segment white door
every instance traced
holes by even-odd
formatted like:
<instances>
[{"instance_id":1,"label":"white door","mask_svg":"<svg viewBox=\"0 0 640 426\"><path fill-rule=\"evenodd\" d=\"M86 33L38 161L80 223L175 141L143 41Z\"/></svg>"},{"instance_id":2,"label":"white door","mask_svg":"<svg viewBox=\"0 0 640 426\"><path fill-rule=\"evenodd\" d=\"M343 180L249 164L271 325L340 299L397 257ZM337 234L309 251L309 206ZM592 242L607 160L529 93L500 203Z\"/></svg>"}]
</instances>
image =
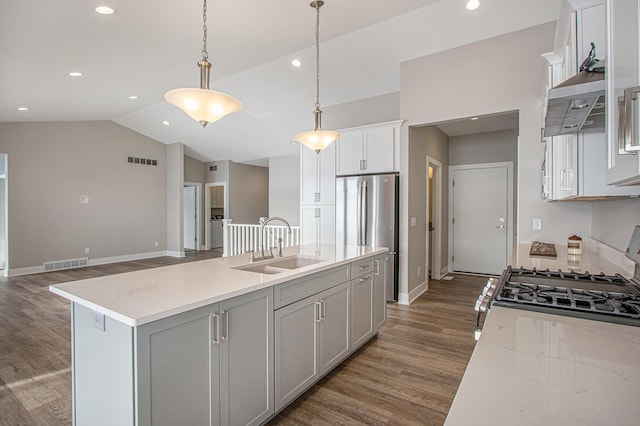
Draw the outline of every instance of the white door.
<instances>
[{"instance_id":1,"label":"white door","mask_svg":"<svg viewBox=\"0 0 640 426\"><path fill-rule=\"evenodd\" d=\"M492 274L500 274L507 264L510 221L508 216L511 185L509 185L509 168L505 165L490 167L479 165L477 167L452 168L452 232L453 236L452 259L453 271Z\"/></svg>"},{"instance_id":2,"label":"white door","mask_svg":"<svg viewBox=\"0 0 640 426\"><path fill-rule=\"evenodd\" d=\"M183 206L184 234L183 236L184 240L184 248L194 250L196 249L196 187L192 186L184 187Z\"/></svg>"}]
</instances>

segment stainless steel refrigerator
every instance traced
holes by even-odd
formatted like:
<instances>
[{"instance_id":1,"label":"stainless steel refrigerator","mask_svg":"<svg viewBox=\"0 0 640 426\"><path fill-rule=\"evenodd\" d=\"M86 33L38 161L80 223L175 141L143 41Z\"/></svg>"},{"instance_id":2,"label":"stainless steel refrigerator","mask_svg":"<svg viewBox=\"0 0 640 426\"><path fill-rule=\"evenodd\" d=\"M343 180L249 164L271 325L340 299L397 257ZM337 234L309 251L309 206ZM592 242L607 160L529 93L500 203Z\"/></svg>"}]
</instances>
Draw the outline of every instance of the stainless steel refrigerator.
<instances>
[{"instance_id":1,"label":"stainless steel refrigerator","mask_svg":"<svg viewBox=\"0 0 640 426\"><path fill-rule=\"evenodd\" d=\"M397 174L346 176L336 178L336 244L350 244L366 246L385 247L389 249L387 258L385 283L387 301L396 301L398 297L398 263L399 207L399 177Z\"/></svg>"}]
</instances>

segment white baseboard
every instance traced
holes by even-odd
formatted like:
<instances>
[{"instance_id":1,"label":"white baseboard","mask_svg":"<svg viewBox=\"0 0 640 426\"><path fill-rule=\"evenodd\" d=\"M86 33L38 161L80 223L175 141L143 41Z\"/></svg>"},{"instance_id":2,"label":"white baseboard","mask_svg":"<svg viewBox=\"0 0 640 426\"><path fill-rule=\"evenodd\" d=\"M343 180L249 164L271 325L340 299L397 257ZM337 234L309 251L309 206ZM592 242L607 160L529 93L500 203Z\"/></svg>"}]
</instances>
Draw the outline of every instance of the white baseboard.
<instances>
[{"instance_id":1,"label":"white baseboard","mask_svg":"<svg viewBox=\"0 0 640 426\"><path fill-rule=\"evenodd\" d=\"M158 251L156 252L151 252L109 257L89 259L87 265L81 266L82 267L94 266L122 262L152 258L166 256L172 256L166 251ZM8 268L4 270L4 277L11 277L45 272L43 265L39 266L36 266L20 268Z\"/></svg>"},{"instance_id":2,"label":"white baseboard","mask_svg":"<svg viewBox=\"0 0 640 426\"><path fill-rule=\"evenodd\" d=\"M440 272L440 277L444 277L446 275L450 272L448 264L447 266L443 267Z\"/></svg>"},{"instance_id":3,"label":"white baseboard","mask_svg":"<svg viewBox=\"0 0 640 426\"><path fill-rule=\"evenodd\" d=\"M176 251L167 251L166 254L166 256L181 258L185 257L185 252L183 251L178 252Z\"/></svg>"},{"instance_id":4,"label":"white baseboard","mask_svg":"<svg viewBox=\"0 0 640 426\"><path fill-rule=\"evenodd\" d=\"M419 285L409 293L398 293L398 304L409 305L416 299L421 295L428 289L428 285L426 281Z\"/></svg>"}]
</instances>

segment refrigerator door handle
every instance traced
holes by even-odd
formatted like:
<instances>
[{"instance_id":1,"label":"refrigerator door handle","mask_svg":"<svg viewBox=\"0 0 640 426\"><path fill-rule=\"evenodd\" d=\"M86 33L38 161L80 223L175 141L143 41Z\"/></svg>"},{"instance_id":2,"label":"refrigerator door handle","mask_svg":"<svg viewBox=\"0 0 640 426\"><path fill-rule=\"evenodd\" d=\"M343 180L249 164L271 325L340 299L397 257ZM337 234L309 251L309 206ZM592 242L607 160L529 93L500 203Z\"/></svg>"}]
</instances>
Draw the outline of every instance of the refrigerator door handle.
<instances>
[{"instance_id":1,"label":"refrigerator door handle","mask_svg":"<svg viewBox=\"0 0 640 426\"><path fill-rule=\"evenodd\" d=\"M367 227L367 181L361 178L359 186L359 245L365 246L367 243L367 237L366 233Z\"/></svg>"}]
</instances>

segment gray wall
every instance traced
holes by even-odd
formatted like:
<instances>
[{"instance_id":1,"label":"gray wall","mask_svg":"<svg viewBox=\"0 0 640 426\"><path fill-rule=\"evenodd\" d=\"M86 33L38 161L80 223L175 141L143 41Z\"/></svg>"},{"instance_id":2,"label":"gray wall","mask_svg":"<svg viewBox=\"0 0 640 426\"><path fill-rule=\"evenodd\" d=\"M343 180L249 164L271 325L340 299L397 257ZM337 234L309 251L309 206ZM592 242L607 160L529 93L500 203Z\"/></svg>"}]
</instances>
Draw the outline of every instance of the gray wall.
<instances>
[{"instance_id":1,"label":"gray wall","mask_svg":"<svg viewBox=\"0 0 640 426\"><path fill-rule=\"evenodd\" d=\"M184 182L199 183L204 184L205 180L205 164L198 160L191 157L184 155Z\"/></svg>"},{"instance_id":2,"label":"gray wall","mask_svg":"<svg viewBox=\"0 0 640 426\"><path fill-rule=\"evenodd\" d=\"M593 202L592 209L591 236L596 239L622 251L625 251L629 243L633 229L636 225L640 225L640 199L626 199L622 200Z\"/></svg>"},{"instance_id":3,"label":"gray wall","mask_svg":"<svg viewBox=\"0 0 640 426\"><path fill-rule=\"evenodd\" d=\"M184 241L183 237L184 233L183 200L184 168L184 145L181 143L175 143L166 146L167 170L166 188L167 194L166 204L167 234L167 249L170 254L174 256L184 256Z\"/></svg>"},{"instance_id":4,"label":"gray wall","mask_svg":"<svg viewBox=\"0 0 640 426\"><path fill-rule=\"evenodd\" d=\"M86 121L88 122L0 123L0 152L8 154L7 182L8 186L9 258L8 269L41 267L43 262L85 257L84 248L90 248L89 258L105 258L166 250L166 184L166 146L149 138L109 121ZM158 159L158 166L127 163L127 156ZM80 204L80 195L88 195L91 203L84 205ZM156 240L160 246L153 246Z\"/></svg>"},{"instance_id":5,"label":"gray wall","mask_svg":"<svg viewBox=\"0 0 640 426\"><path fill-rule=\"evenodd\" d=\"M205 183L222 182L227 182L229 179L229 160L225 160L221 161L215 161L204 164L205 176ZM215 166L217 170L209 170Z\"/></svg>"},{"instance_id":6,"label":"gray wall","mask_svg":"<svg viewBox=\"0 0 640 426\"><path fill-rule=\"evenodd\" d=\"M341 129L396 120L400 117L399 105L400 97L400 92L391 93L327 107L323 107L322 124L323 129Z\"/></svg>"},{"instance_id":7,"label":"gray wall","mask_svg":"<svg viewBox=\"0 0 640 426\"><path fill-rule=\"evenodd\" d=\"M229 217L234 223L243 224L257 224L260 216L268 216L269 210L269 169L264 167L254 166L237 163L229 161L229 177L228 182L229 198Z\"/></svg>"},{"instance_id":8,"label":"gray wall","mask_svg":"<svg viewBox=\"0 0 640 426\"><path fill-rule=\"evenodd\" d=\"M410 134L407 127L448 121L468 117L511 111L519 111L518 190L518 210L517 232L520 243L540 240L555 243L566 243L567 236L573 234L588 235L591 227L590 205L577 203L549 203L540 199L540 167L543 156L543 146L539 142L543 99L540 54L552 50L555 24L548 23L401 63L401 117L408 119L403 128L401 144L401 174L405 177L422 171L422 166L417 170L410 165L409 146ZM409 233L407 205L403 205L402 221L401 252L410 258L425 245L425 240L413 239L409 244L407 237ZM543 231L532 231L532 218L543 219ZM406 273L400 280L400 291L409 291ZM409 187L401 187L401 193L406 197ZM464 96L453 96L454 89ZM407 265L401 264L401 270L407 271Z\"/></svg>"},{"instance_id":9,"label":"gray wall","mask_svg":"<svg viewBox=\"0 0 640 426\"><path fill-rule=\"evenodd\" d=\"M428 227L428 218L426 194L428 178L426 156L435 159L442 163L442 208L441 212L442 224L441 267L445 267L448 263L448 226L447 222L448 214L448 190L449 140L448 136L435 126L409 128L409 168L413 171L409 176L408 189L407 218L416 217L416 227L410 227L410 231L407 236L409 245L413 249L407 258L408 288L409 293L425 281L428 268L426 264L426 238ZM420 267L420 275L416 272Z\"/></svg>"},{"instance_id":10,"label":"gray wall","mask_svg":"<svg viewBox=\"0 0 640 426\"><path fill-rule=\"evenodd\" d=\"M279 216L284 218L292 225L300 226L300 158L297 154L293 156L287 156L273 157L269 158L269 216Z\"/></svg>"}]
</instances>

